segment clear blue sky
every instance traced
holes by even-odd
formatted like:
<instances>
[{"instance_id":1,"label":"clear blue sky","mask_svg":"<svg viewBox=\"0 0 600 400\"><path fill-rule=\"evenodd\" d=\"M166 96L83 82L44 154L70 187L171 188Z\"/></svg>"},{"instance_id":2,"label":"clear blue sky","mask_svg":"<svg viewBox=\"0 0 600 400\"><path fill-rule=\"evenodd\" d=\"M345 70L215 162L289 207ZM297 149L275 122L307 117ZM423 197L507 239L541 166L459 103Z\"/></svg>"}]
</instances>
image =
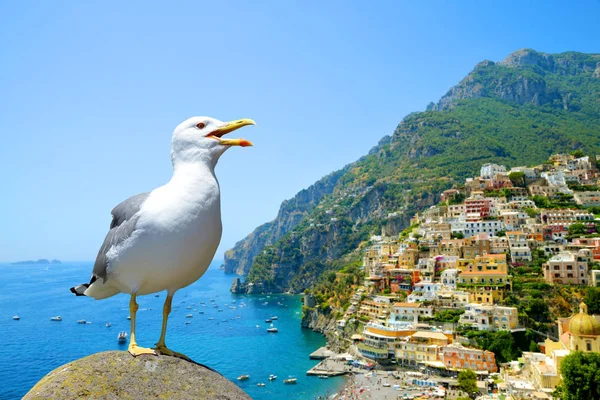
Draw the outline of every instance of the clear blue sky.
<instances>
[{"instance_id":1,"label":"clear blue sky","mask_svg":"<svg viewBox=\"0 0 600 400\"><path fill-rule=\"evenodd\" d=\"M112 206L131 195L153 189L170 179L170 136L174 127L189 116L206 115L225 120L247 117L257 120L258 127L245 128L240 135L255 142L255 148L233 148L222 157L217 172L222 188L224 234L218 256L261 223L275 218L280 203L326 174L364 155L382 136L390 133L407 113L421 110L441 96L483 59L500 60L516 49L527 47L547 52L600 52L600 1L537 1L458 1L241 1L209 2L25 1L0 3L0 171L1 189L0 261L44 257L68 260L93 260L108 228Z\"/></svg>"}]
</instances>

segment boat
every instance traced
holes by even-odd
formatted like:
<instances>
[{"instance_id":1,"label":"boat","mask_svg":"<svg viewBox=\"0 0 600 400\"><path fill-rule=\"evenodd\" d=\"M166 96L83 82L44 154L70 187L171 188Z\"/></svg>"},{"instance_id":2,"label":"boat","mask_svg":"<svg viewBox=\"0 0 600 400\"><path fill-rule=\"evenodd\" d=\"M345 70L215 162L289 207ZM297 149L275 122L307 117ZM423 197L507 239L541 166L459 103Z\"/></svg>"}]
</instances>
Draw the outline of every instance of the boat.
<instances>
[{"instance_id":1,"label":"boat","mask_svg":"<svg viewBox=\"0 0 600 400\"><path fill-rule=\"evenodd\" d=\"M131 316L127 316L126 320L127 318L127 320L131 320Z\"/></svg>"},{"instance_id":2,"label":"boat","mask_svg":"<svg viewBox=\"0 0 600 400\"><path fill-rule=\"evenodd\" d=\"M191 306L187 306L186 309L190 309L193 307Z\"/></svg>"},{"instance_id":3,"label":"boat","mask_svg":"<svg viewBox=\"0 0 600 400\"><path fill-rule=\"evenodd\" d=\"M16 315L11 318L14 320L20 320L20 317L17 315Z\"/></svg>"},{"instance_id":4,"label":"boat","mask_svg":"<svg viewBox=\"0 0 600 400\"><path fill-rule=\"evenodd\" d=\"M273 316L272 318L271 316L271 320L278 320L278 316Z\"/></svg>"},{"instance_id":5,"label":"boat","mask_svg":"<svg viewBox=\"0 0 600 400\"><path fill-rule=\"evenodd\" d=\"M241 381L246 380L248 380L250 377L250 375L240 375L237 379Z\"/></svg>"},{"instance_id":6,"label":"boat","mask_svg":"<svg viewBox=\"0 0 600 400\"><path fill-rule=\"evenodd\" d=\"M210 320L214 320L214 317L210 316L212 317L207 318Z\"/></svg>"},{"instance_id":7,"label":"boat","mask_svg":"<svg viewBox=\"0 0 600 400\"><path fill-rule=\"evenodd\" d=\"M258 325L256 325L256 328L260 328L260 326Z\"/></svg>"},{"instance_id":8,"label":"boat","mask_svg":"<svg viewBox=\"0 0 600 400\"><path fill-rule=\"evenodd\" d=\"M273 320L269 318L264 321L267 323L271 323L272 321Z\"/></svg>"},{"instance_id":9,"label":"boat","mask_svg":"<svg viewBox=\"0 0 600 400\"><path fill-rule=\"evenodd\" d=\"M278 329L271 324L271 325L267 330L267 332L272 333L277 333L278 331Z\"/></svg>"},{"instance_id":10,"label":"boat","mask_svg":"<svg viewBox=\"0 0 600 400\"><path fill-rule=\"evenodd\" d=\"M271 381L276 380L277 378L277 376L273 374L270 374L268 379Z\"/></svg>"},{"instance_id":11,"label":"boat","mask_svg":"<svg viewBox=\"0 0 600 400\"><path fill-rule=\"evenodd\" d=\"M186 321L185 323L186 325L191 324L191 321Z\"/></svg>"},{"instance_id":12,"label":"boat","mask_svg":"<svg viewBox=\"0 0 600 400\"><path fill-rule=\"evenodd\" d=\"M210 299L211 302L215 302L215 299Z\"/></svg>"},{"instance_id":13,"label":"boat","mask_svg":"<svg viewBox=\"0 0 600 400\"><path fill-rule=\"evenodd\" d=\"M297 378L287 378L289 379L285 379L284 382L286 384L296 384L297 382Z\"/></svg>"},{"instance_id":14,"label":"boat","mask_svg":"<svg viewBox=\"0 0 600 400\"><path fill-rule=\"evenodd\" d=\"M84 319L80 319L82 320L78 320L77 323L80 324L86 324L86 320Z\"/></svg>"},{"instance_id":15,"label":"boat","mask_svg":"<svg viewBox=\"0 0 600 400\"><path fill-rule=\"evenodd\" d=\"M120 331L117 338L118 340L118 342L122 343L126 341L127 339L127 332L123 331Z\"/></svg>"},{"instance_id":16,"label":"boat","mask_svg":"<svg viewBox=\"0 0 600 400\"><path fill-rule=\"evenodd\" d=\"M186 318L193 318L193 314L188 314L187 313Z\"/></svg>"},{"instance_id":17,"label":"boat","mask_svg":"<svg viewBox=\"0 0 600 400\"><path fill-rule=\"evenodd\" d=\"M111 327L111 324L110 323L106 323L105 327L106 326L107 327Z\"/></svg>"},{"instance_id":18,"label":"boat","mask_svg":"<svg viewBox=\"0 0 600 400\"><path fill-rule=\"evenodd\" d=\"M159 294L155 294L154 298L155 297L159 297Z\"/></svg>"},{"instance_id":19,"label":"boat","mask_svg":"<svg viewBox=\"0 0 600 400\"><path fill-rule=\"evenodd\" d=\"M59 316L54 316L49 319L52 321L62 321L62 318Z\"/></svg>"},{"instance_id":20,"label":"boat","mask_svg":"<svg viewBox=\"0 0 600 400\"><path fill-rule=\"evenodd\" d=\"M321 375L320 374L319 379L329 379L329 376L325 375Z\"/></svg>"},{"instance_id":21,"label":"boat","mask_svg":"<svg viewBox=\"0 0 600 400\"><path fill-rule=\"evenodd\" d=\"M265 385L265 383L258 383L257 386L264 387Z\"/></svg>"},{"instance_id":22,"label":"boat","mask_svg":"<svg viewBox=\"0 0 600 400\"><path fill-rule=\"evenodd\" d=\"M204 314L204 311L199 311L199 314Z\"/></svg>"},{"instance_id":23,"label":"boat","mask_svg":"<svg viewBox=\"0 0 600 400\"><path fill-rule=\"evenodd\" d=\"M223 310L221 309L216 310L219 312L223 312Z\"/></svg>"}]
</instances>

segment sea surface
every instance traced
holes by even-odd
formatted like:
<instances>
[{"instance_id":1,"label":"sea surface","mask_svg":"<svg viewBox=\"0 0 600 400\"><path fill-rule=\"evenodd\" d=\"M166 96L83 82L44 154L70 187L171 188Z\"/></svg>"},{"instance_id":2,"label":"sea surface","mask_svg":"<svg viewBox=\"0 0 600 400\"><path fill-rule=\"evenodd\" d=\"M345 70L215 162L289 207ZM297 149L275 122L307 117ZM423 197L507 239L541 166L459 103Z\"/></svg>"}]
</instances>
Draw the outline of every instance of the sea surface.
<instances>
[{"instance_id":1,"label":"sea surface","mask_svg":"<svg viewBox=\"0 0 600 400\"><path fill-rule=\"evenodd\" d=\"M227 275L217 268L221 262L215 262L200 280L176 293L167 331L167 345L172 349L184 353L196 361L211 367L236 383L254 399L314 399L320 396L334 393L343 383L342 378L321 379L304 375L316 362L309 359L309 353L326 344L323 336L300 327L301 309L301 297L288 295L233 295L229 291L234 275ZM76 297L69 292L69 287L88 281L93 263L81 262L56 265L18 265L0 264L0 333L2 340L0 347L0 399L19 399L43 376L60 365L97 352L109 350L126 350L126 345L118 345L117 338L119 331L130 331L130 323L127 319L129 296L122 294L100 301L84 297ZM161 292L158 297L151 295L138 297L139 306L136 335L140 346L152 347L160 335L162 306L167 294ZM280 317L272 323L279 329L279 333L268 333L266 319L273 316ZM298 378L297 385L285 385L283 380L291 376ZM237 376L249 374L250 380L238 381ZM50 321L51 316L62 316L62 322ZM277 380L269 382L269 374L277 375ZM82 318L92 324L77 324ZM15 315L21 316L18 322L11 318ZM256 383L265 383L266 387L259 387ZM105 326L108 321L112 327Z\"/></svg>"}]
</instances>

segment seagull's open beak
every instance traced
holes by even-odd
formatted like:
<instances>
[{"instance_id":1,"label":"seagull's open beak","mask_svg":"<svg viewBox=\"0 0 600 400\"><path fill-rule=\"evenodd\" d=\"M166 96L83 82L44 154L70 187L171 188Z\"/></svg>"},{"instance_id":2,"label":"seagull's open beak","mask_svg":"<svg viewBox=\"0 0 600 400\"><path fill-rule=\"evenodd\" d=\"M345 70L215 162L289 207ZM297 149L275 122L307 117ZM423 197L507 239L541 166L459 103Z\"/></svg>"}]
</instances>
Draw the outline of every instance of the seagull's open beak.
<instances>
[{"instance_id":1,"label":"seagull's open beak","mask_svg":"<svg viewBox=\"0 0 600 400\"><path fill-rule=\"evenodd\" d=\"M234 121L228 122L221 127L212 132L208 137L213 137L219 140L221 145L238 146L245 147L254 145L250 141L243 139L223 139L222 136L226 134L248 125L256 125L255 121L251 119L242 119Z\"/></svg>"}]
</instances>

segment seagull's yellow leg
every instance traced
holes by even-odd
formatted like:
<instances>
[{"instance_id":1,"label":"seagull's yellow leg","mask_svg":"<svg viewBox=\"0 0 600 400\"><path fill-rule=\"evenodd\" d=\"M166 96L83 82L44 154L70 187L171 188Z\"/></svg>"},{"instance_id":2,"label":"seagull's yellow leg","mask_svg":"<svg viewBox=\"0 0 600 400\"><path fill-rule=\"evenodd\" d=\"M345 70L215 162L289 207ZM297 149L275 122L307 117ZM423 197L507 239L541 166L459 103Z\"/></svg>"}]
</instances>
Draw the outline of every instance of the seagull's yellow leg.
<instances>
[{"instance_id":1,"label":"seagull's yellow leg","mask_svg":"<svg viewBox=\"0 0 600 400\"><path fill-rule=\"evenodd\" d=\"M168 317L171 311L172 300L173 296L172 294L168 294L164 304L163 311L163 318L161 334L159 340L156 344L155 350L161 354L181 358L186 360L191 361L188 357L181 353L175 352L166 347L165 340Z\"/></svg>"},{"instance_id":2,"label":"seagull's yellow leg","mask_svg":"<svg viewBox=\"0 0 600 400\"><path fill-rule=\"evenodd\" d=\"M136 316L137 311L139 307L136 301L136 294L131 294L130 305L131 329L130 341L128 349L129 353L135 356L147 354L158 355L154 350L147 348L139 347L136 342L135 336Z\"/></svg>"}]
</instances>

